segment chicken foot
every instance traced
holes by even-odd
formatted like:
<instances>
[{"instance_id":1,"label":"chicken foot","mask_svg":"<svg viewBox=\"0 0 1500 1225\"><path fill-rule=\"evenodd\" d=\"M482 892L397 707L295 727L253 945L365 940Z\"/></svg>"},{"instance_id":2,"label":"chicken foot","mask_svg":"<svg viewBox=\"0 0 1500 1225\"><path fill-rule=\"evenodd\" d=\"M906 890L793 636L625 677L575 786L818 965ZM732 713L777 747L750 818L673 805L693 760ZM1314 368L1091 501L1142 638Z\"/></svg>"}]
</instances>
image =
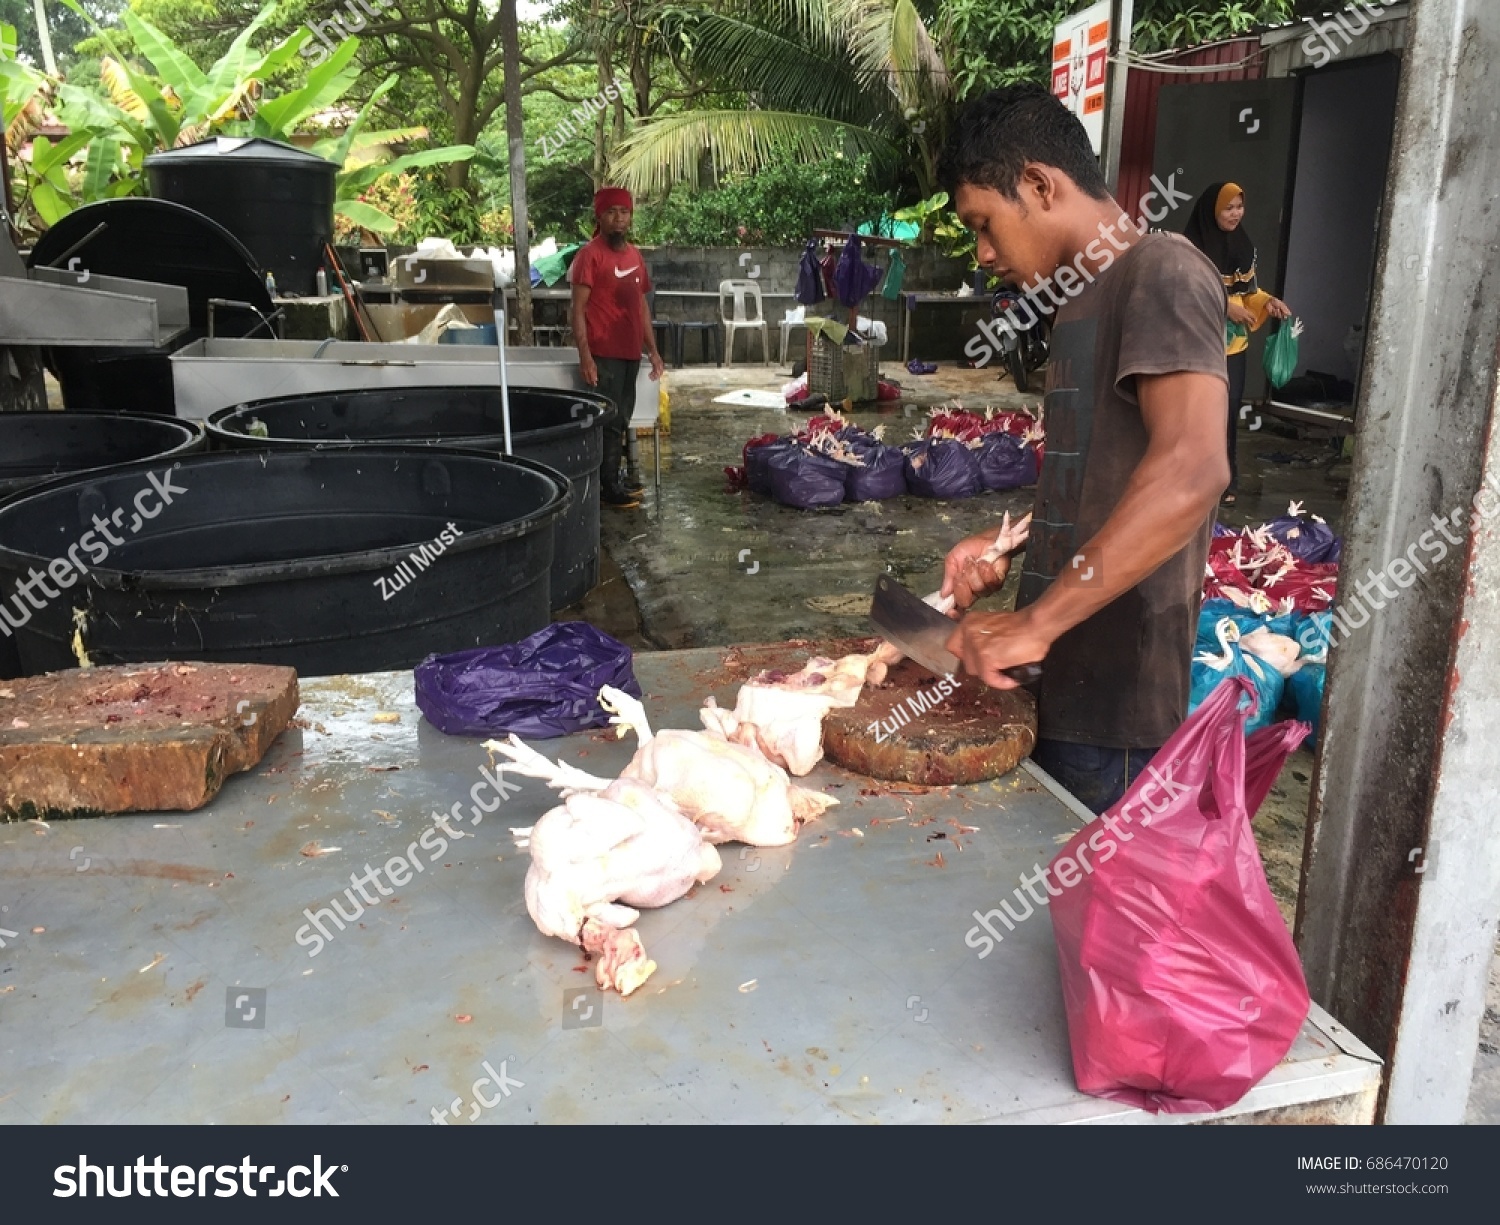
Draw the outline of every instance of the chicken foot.
<instances>
[{"instance_id":1,"label":"chicken foot","mask_svg":"<svg viewBox=\"0 0 1500 1225\"><path fill-rule=\"evenodd\" d=\"M1029 513L1012 525L1008 511L1003 517L1001 528L994 541L981 555L980 560L993 565L1026 542L1033 515ZM899 648L885 641L872 654L872 660L867 673L867 682L876 686L884 680L888 670L905 657ZM922 598L925 603L946 615L955 607L954 595L943 596L936 591Z\"/></svg>"}]
</instances>

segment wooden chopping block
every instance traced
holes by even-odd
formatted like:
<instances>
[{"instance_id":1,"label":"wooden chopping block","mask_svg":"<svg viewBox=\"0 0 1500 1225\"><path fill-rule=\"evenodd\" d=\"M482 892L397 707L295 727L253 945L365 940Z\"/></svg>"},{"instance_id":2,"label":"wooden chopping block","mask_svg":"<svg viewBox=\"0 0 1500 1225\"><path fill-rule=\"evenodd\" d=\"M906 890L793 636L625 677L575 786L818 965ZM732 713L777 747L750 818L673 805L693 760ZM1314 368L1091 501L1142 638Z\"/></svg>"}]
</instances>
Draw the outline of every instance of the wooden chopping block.
<instances>
[{"instance_id":1,"label":"wooden chopping block","mask_svg":"<svg viewBox=\"0 0 1500 1225\"><path fill-rule=\"evenodd\" d=\"M932 786L973 783L999 777L1014 768L1033 751L1038 734L1035 701L1025 689L993 690L971 676L955 677L952 683L908 659L893 667L881 687L866 686L854 707L829 711L823 729L825 757L839 766L873 778Z\"/></svg>"},{"instance_id":2,"label":"wooden chopping block","mask_svg":"<svg viewBox=\"0 0 1500 1225\"><path fill-rule=\"evenodd\" d=\"M200 808L217 794L227 775L254 767L295 715L299 702L296 671L286 666L166 663L97 667L0 682L0 819L68 817L140 811L186 811Z\"/></svg>"}]
</instances>

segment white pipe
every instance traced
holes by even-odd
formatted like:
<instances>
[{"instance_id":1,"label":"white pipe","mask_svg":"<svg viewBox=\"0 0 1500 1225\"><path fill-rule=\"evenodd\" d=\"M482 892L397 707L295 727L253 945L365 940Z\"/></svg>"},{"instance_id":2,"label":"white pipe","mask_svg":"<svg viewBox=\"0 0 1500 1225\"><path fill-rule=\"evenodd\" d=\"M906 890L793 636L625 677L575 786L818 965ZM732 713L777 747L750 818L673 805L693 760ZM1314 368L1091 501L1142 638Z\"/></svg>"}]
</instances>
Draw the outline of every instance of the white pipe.
<instances>
[{"instance_id":1,"label":"white pipe","mask_svg":"<svg viewBox=\"0 0 1500 1225\"><path fill-rule=\"evenodd\" d=\"M503 305L496 309L497 335L497 342L499 361L500 384L504 437L504 451L507 456L513 456L510 412L508 396L508 383L506 357L505 353L507 333L506 314Z\"/></svg>"}]
</instances>

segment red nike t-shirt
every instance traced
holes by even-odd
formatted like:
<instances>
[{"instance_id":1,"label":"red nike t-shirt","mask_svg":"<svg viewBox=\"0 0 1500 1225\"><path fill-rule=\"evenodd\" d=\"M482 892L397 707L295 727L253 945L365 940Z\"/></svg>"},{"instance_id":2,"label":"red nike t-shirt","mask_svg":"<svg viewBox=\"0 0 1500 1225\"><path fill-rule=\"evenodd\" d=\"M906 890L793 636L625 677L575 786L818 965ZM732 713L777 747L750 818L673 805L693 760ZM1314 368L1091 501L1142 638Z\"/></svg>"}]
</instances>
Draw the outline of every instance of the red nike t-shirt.
<instances>
[{"instance_id":1,"label":"red nike t-shirt","mask_svg":"<svg viewBox=\"0 0 1500 1225\"><path fill-rule=\"evenodd\" d=\"M651 292L652 284L640 250L627 242L617 252L602 235L596 235L578 251L569 269L569 284L588 286L590 293L584 309L589 350L593 357L640 361L643 351L643 293Z\"/></svg>"}]
</instances>

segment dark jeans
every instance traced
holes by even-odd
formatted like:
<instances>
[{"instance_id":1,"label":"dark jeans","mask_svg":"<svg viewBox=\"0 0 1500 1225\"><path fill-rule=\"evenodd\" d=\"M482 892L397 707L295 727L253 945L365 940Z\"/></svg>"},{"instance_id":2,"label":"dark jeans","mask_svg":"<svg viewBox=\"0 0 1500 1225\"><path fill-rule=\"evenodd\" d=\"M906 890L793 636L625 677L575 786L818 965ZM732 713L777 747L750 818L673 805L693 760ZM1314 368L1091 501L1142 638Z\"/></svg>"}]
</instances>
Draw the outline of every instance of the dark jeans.
<instances>
[{"instance_id":1,"label":"dark jeans","mask_svg":"<svg viewBox=\"0 0 1500 1225\"><path fill-rule=\"evenodd\" d=\"M1248 350L1226 357L1229 386L1228 456L1230 477L1226 493L1236 493L1238 484L1237 449L1237 436L1240 417L1240 404L1242 399L1247 375Z\"/></svg>"},{"instance_id":2,"label":"dark jeans","mask_svg":"<svg viewBox=\"0 0 1500 1225\"><path fill-rule=\"evenodd\" d=\"M1052 740L1040 740L1032 756L1033 760L1085 806L1097 814L1102 813L1123 797L1130 784L1145 770L1159 749L1155 748L1116 749Z\"/></svg>"},{"instance_id":3,"label":"dark jeans","mask_svg":"<svg viewBox=\"0 0 1500 1225\"><path fill-rule=\"evenodd\" d=\"M612 403L614 411L605 416L603 424L603 452L600 471L601 488L607 492L618 492L622 486L621 465L625 449L626 431L634 412L636 396L636 382L641 360L595 358L598 375L597 391Z\"/></svg>"}]
</instances>

